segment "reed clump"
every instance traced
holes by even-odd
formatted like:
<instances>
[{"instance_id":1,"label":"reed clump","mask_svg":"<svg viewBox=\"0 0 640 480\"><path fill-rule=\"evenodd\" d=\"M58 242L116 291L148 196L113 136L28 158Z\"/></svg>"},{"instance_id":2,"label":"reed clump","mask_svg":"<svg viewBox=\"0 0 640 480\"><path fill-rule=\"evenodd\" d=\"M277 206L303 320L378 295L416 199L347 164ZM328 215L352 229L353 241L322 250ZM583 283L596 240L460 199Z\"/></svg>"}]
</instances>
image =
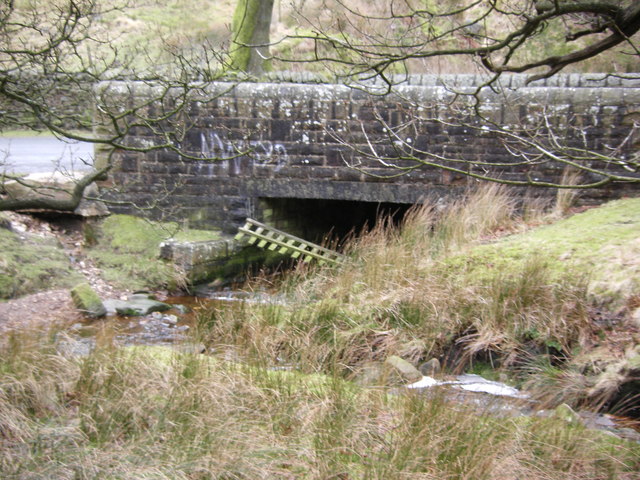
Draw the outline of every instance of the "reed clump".
<instances>
[{"instance_id":1,"label":"reed clump","mask_svg":"<svg viewBox=\"0 0 640 480\"><path fill-rule=\"evenodd\" d=\"M623 478L624 472L638 471L638 447L557 419L501 420L452 406L439 396L391 395L386 390L361 388L336 376L304 374L227 362L203 355L177 353L162 347L97 349L85 357L70 357L57 352L54 342L44 339L24 348L3 350L0 361L0 471L3 478L241 479L410 478L463 478L600 479Z\"/></svg>"},{"instance_id":2,"label":"reed clump","mask_svg":"<svg viewBox=\"0 0 640 480\"><path fill-rule=\"evenodd\" d=\"M491 358L501 364L518 364L525 350L541 353L567 352L584 342L591 328L587 312L587 275L558 274L544 257L534 252L506 268L494 269L490 263L469 261L466 254L476 246L519 227L514 200L503 187L491 185L472 192L442 210L428 204L412 209L398 229L384 219L368 232L353 240L347 249L348 260L339 267L300 270L291 275L283 287L288 299L287 303L241 307L244 311L212 311L201 317L211 343L237 345L238 349L272 363L277 357L313 371L341 371L345 374L355 371L366 362L383 360L393 353L415 363L433 357L447 357L452 369L462 369L479 359Z\"/></svg>"}]
</instances>

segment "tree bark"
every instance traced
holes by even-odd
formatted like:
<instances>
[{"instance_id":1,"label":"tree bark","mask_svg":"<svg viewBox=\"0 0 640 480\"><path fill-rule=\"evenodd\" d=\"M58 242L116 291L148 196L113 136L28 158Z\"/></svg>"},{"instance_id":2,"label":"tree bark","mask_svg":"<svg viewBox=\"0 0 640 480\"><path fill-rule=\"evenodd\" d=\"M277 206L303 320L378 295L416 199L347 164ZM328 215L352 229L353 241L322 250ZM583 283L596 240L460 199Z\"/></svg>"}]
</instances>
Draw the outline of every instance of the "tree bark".
<instances>
[{"instance_id":1,"label":"tree bark","mask_svg":"<svg viewBox=\"0 0 640 480\"><path fill-rule=\"evenodd\" d=\"M238 0L232 23L233 34L230 55L230 70L241 71L252 74L260 74L269 68L269 37L274 0Z\"/></svg>"}]
</instances>

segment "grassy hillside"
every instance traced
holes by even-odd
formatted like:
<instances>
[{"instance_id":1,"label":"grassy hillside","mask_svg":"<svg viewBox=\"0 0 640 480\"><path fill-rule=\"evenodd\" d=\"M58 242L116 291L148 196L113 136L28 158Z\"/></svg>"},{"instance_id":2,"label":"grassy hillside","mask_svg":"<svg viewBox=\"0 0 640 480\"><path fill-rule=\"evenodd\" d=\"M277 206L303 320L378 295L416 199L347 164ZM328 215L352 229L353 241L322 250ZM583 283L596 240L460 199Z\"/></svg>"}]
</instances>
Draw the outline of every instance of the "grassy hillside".
<instances>
[{"instance_id":1,"label":"grassy hillside","mask_svg":"<svg viewBox=\"0 0 640 480\"><path fill-rule=\"evenodd\" d=\"M92 44L90 50L93 58L118 56L118 65L129 65L134 68L167 68L164 63L173 61L175 54L185 55L201 67L215 67L220 57L229 47L231 22L236 4L236 0L121 0L117 1L97 0L100 9L105 11L92 18L95 36L105 42ZM297 0L293 1L275 0L271 32L272 52L292 58L314 52L315 44L307 39L283 40L288 34L312 34L319 29L331 35L337 35L354 44L376 42L374 36L383 33L391 35L396 31L401 32L409 19L401 17L408 12L407 7L396 2L392 7L386 2L374 3L358 0ZM571 47L564 40L566 25L560 22L549 22L543 40L533 42L518 54L523 62L530 61L541 55L559 55L567 53ZM567 72L578 71L611 72L637 71L637 62L633 56L612 51L595 58L567 68ZM431 60L426 59L409 62L410 73L450 73L477 72L477 65L470 60L448 58ZM63 0L24 0L15 2L17 8L25 12L33 11L55 13L55 6ZM286 63L275 62L276 70L312 70L325 71L323 65ZM424 25L420 30L414 25L411 33L423 35L423 40L442 30L446 31L450 26L438 24L437 18L431 27ZM483 24L484 28L501 31L509 27L509 17ZM442 48L450 47L459 40L458 36L453 36L435 44ZM400 17L389 21L374 20L375 17L388 17L393 13ZM437 9L443 7L436 2L427 2L426 8ZM203 47L210 52L203 55ZM469 21L460 16L459 21ZM366 19L362 14L372 16Z\"/></svg>"},{"instance_id":2,"label":"grassy hillside","mask_svg":"<svg viewBox=\"0 0 640 480\"><path fill-rule=\"evenodd\" d=\"M640 199L632 198L612 202L549 225L487 245L475 248L470 254L458 259L470 268L475 269L480 277L485 277L495 271L514 269L533 256L537 257L558 275L570 275L577 278L586 277L589 284L589 291L602 303L613 302L620 306L640 288Z\"/></svg>"}]
</instances>

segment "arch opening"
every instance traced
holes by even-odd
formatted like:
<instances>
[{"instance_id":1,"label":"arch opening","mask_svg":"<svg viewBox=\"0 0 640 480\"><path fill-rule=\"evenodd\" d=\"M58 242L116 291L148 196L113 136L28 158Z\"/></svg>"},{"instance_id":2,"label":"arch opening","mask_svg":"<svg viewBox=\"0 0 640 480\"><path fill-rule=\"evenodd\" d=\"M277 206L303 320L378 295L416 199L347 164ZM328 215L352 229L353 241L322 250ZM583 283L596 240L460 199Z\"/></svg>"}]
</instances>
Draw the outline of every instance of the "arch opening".
<instances>
[{"instance_id":1,"label":"arch opening","mask_svg":"<svg viewBox=\"0 0 640 480\"><path fill-rule=\"evenodd\" d=\"M407 212L411 208L411 204L385 202L374 202L339 200L282 198L260 198L258 202L257 214L260 220L278 229L312 242L341 249L347 239L353 236L358 235L372 228L381 220L389 218L393 225L399 225Z\"/></svg>"}]
</instances>

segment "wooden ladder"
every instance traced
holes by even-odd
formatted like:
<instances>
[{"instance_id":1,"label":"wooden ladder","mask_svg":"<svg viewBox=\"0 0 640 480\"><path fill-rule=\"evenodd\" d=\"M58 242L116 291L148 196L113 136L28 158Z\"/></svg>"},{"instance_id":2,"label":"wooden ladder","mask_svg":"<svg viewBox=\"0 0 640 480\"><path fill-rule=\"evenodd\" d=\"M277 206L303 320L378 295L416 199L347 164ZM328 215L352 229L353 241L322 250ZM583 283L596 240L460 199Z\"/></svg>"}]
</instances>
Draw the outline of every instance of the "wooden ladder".
<instances>
[{"instance_id":1,"label":"wooden ladder","mask_svg":"<svg viewBox=\"0 0 640 480\"><path fill-rule=\"evenodd\" d=\"M246 235L251 237L247 240L249 244L255 244L260 248L266 248L272 251L278 250L280 254L288 254L295 259L302 257L303 262L308 262L315 258L320 264L332 263L330 264L341 264L344 260L344 256L332 250L325 248L266 225L253 219L247 218L244 226L240 227L235 239L239 240Z\"/></svg>"}]
</instances>

